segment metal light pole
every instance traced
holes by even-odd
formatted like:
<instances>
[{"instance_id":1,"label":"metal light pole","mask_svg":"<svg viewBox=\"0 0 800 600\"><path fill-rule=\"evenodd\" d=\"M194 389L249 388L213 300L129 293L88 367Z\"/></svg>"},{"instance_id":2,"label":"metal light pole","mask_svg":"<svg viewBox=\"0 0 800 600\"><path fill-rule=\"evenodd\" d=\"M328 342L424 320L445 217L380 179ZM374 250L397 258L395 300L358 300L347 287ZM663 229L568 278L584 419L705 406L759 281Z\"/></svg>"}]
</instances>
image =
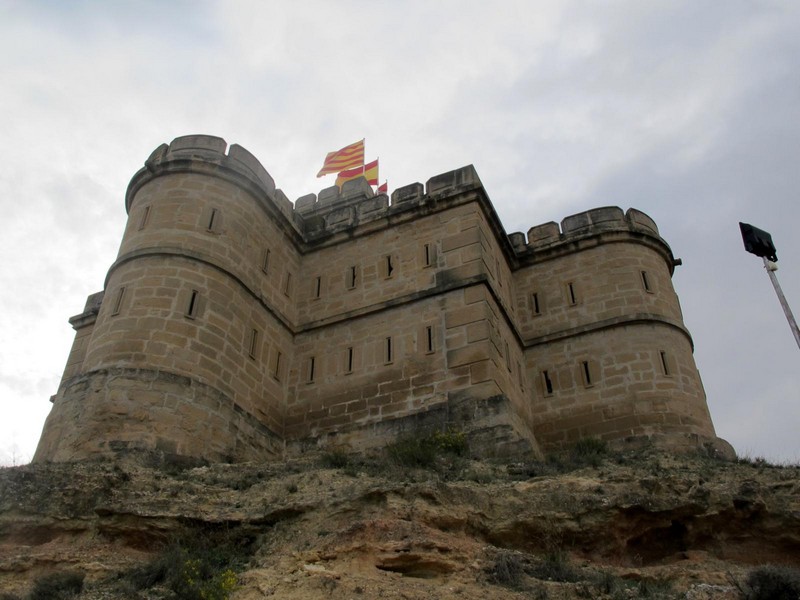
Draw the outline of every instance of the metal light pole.
<instances>
[{"instance_id":1,"label":"metal light pole","mask_svg":"<svg viewBox=\"0 0 800 600\"><path fill-rule=\"evenodd\" d=\"M740 229L746 251L762 258L766 269L785 315L788 321L798 347L800 348L800 330L781 288L775 273L778 269L776 251L770 234L751 225L740 222Z\"/></svg>"}]
</instances>

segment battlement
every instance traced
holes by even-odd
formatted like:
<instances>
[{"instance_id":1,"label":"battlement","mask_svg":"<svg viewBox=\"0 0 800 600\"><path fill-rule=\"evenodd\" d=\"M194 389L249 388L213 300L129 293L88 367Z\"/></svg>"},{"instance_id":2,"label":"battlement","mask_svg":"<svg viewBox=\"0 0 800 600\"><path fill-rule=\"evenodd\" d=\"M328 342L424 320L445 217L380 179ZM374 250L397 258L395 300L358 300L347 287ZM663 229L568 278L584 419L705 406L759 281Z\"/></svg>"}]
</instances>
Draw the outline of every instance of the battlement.
<instances>
[{"instance_id":1,"label":"battlement","mask_svg":"<svg viewBox=\"0 0 800 600\"><path fill-rule=\"evenodd\" d=\"M126 210L130 212L132 201L139 189L147 182L160 175L177 172L195 172L220 177L238 182L258 196L268 198L288 220L292 220L293 210L292 203L281 190L276 188L274 180L256 157L243 147L234 143L228 148L227 142L221 137L206 135L188 135L176 138L169 144L163 143L153 151L145 162L145 166L134 175L127 189L125 200Z\"/></svg>"},{"instance_id":2,"label":"battlement","mask_svg":"<svg viewBox=\"0 0 800 600\"><path fill-rule=\"evenodd\" d=\"M554 244L571 241L584 237L612 231L635 232L660 239L658 228L653 220L641 211L631 208L626 212L615 206L597 208L574 214L563 219L560 225L553 221L531 227L527 233L527 242L524 232L515 232L508 236L516 252L521 254L530 251L549 247Z\"/></svg>"}]
</instances>

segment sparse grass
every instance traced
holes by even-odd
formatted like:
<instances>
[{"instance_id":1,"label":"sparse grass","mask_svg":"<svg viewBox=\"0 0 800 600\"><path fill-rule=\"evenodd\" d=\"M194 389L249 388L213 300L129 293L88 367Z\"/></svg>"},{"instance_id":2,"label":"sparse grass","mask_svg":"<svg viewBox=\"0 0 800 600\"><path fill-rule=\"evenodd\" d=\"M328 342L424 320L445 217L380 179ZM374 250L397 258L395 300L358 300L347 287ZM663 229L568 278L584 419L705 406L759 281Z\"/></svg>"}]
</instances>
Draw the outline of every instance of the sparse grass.
<instances>
[{"instance_id":1,"label":"sparse grass","mask_svg":"<svg viewBox=\"0 0 800 600\"><path fill-rule=\"evenodd\" d=\"M514 466L516 473L523 474L529 477L555 475L569 472L590 466L597 469L606 457L610 457L608 446L606 442L597 438L583 438L567 451L548 456L546 462L534 462Z\"/></svg>"},{"instance_id":2,"label":"sparse grass","mask_svg":"<svg viewBox=\"0 0 800 600\"><path fill-rule=\"evenodd\" d=\"M492 584L498 585L512 589L521 589L525 572L525 564L520 554L507 550L498 551L492 564L486 571L488 580Z\"/></svg>"},{"instance_id":3,"label":"sparse grass","mask_svg":"<svg viewBox=\"0 0 800 600\"><path fill-rule=\"evenodd\" d=\"M82 592L85 574L81 572L68 571L66 572L55 572L44 575L40 577L35 581L32 589L28 597L29 600L65 600L74 598Z\"/></svg>"},{"instance_id":4,"label":"sparse grass","mask_svg":"<svg viewBox=\"0 0 800 600\"><path fill-rule=\"evenodd\" d=\"M673 597L672 587L672 583L665 579L641 579L637 585L638 598L647 598L657 600L666 600Z\"/></svg>"},{"instance_id":5,"label":"sparse grass","mask_svg":"<svg viewBox=\"0 0 800 600\"><path fill-rule=\"evenodd\" d=\"M188 470L199 467L208 465L208 461L192 457L169 453L159 452L152 452L144 457L144 465L148 467L160 470L166 475L173 477L181 476Z\"/></svg>"},{"instance_id":6,"label":"sparse grass","mask_svg":"<svg viewBox=\"0 0 800 600\"><path fill-rule=\"evenodd\" d=\"M622 579L616 575L608 571L601 571L598 575L595 581L595 587L599 593L614 598L622 597L625 593L627 587Z\"/></svg>"},{"instance_id":7,"label":"sparse grass","mask_svg":"<svg viewBox=\"0 0 800 600\"><path fill-rule=\"evenodd\" d=\"M570 452L570 460L579 467L586 466L598 467L601 463L603 459L608 453L608 445L604 440L589 437L578 440Z\"/></svg>"},{"instance_id":8,"label":"sparse grass","mask_svg":"<svg viewBox=\"0 0 800 600\"><path fill-rule=\"evenodd\" d=\"M466 435L462 432L449 430L445 432L436 432L424 437L403 437L386 447L386 452L390 459L395 465L408 468L431 468L435 466L438 458L447 455L461 457L467 453Z\"/></svg>"},{"instance_id":9,"label":"sparse grass","mask_svg":"<svg viewBox=\"0 0 800 600\"><path fill-rule=\"evenodd\" d=\"M570 563L568 555L564 552L560 550L555 550L547 553L543 560L532 566L528 572L532 576L539 580L559 582L576 582L581 581L585 578L583 574Z\"/></svg>"},{"instance_id":10,"label":"sparse grass","mask_svg":"<svg viewBox=\"0 0 800 600\"><path fill-rule=\"evenodd\" d=\"M350 463L350 456L342 449L336 448L321 455L321 462L324 467L329 468L346 468Z\"/></svg>"}]
</instances>

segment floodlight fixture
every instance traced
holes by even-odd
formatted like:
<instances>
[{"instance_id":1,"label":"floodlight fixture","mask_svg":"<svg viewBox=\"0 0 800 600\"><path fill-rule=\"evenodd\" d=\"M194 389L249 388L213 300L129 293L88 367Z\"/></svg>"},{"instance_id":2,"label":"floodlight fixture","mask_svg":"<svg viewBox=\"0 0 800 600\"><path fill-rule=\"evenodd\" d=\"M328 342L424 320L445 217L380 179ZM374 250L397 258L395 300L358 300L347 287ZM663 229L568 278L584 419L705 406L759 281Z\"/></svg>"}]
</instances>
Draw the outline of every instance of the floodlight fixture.
<instances>
[{"instance_id":1,"label":"floodlight fixture","mask_svg":"<svg viewBox=\"0 0 800 600\"><path fill-rule=\"evenodd\" d=\"M766 270L769 276L794 336L796 343L800 348L800 330L781 288L776 275L777 268L777 253L771 235L767 232L749 224L740 222L740 229L744 245L746 251L762 258Z\"/></svg>"}]
</instances>

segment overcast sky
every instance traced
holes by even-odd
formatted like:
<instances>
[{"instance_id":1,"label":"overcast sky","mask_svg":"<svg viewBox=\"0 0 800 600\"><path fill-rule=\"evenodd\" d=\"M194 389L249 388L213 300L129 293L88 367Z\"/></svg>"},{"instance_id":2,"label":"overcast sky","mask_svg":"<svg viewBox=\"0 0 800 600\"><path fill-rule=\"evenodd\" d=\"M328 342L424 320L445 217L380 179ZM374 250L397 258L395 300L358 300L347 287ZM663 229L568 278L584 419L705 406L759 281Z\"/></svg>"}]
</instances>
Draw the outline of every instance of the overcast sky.
<instances>
[{"instance_id":1,"label":"overcast sky","mask_svg":"<svg viewBox=\"0 0 800 600\"><path fill-rule=\"evenodd\" d=\"M81 312L87 295L102 289L105 273L115 258L126 219L123 196L129 180L156 146L183 134L210 133L251 150L291 200L333 184L333 178L315 179L325 153L366 137L367 160L380 156L381 176L391 189L474 163L508 233L599 206L635 207L651 215L682 264L674 276L716 429L740 454L780 461L800 462L800 354L760 259L744 252L737 224L743 220L771 232L778 249L779 278L789 302L800 313L800 2L784 1L438 1L356 2L0 1L0 465L30 460L74 337L67 318Z\"/></svg>"}]
</instances>

